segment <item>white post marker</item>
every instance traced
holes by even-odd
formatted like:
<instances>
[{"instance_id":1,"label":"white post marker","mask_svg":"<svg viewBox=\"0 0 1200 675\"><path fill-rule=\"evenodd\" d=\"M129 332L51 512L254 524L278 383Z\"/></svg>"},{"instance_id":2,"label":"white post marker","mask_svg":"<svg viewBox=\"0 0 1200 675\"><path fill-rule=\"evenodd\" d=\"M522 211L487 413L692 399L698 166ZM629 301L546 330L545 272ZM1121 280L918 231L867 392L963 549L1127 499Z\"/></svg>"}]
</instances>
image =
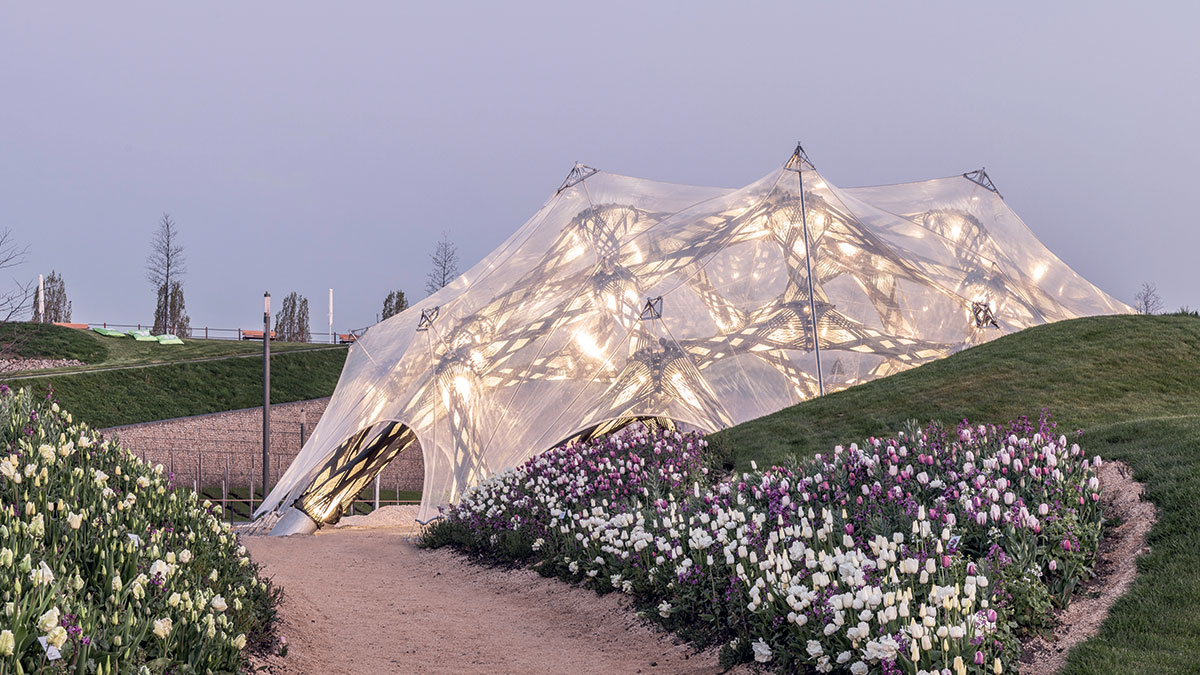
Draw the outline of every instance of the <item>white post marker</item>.
<instances>
[{"instance_id":1,"label":"white post marker","mask_svg":"<svg viewBox=\"0 0 1200 675\"><path fill-rule=\"evenodd\" d=\"M271 339L270 318L270 301L271 297L269 291L264 293L264 308L263 355L264 361L263 374L263 406L262 481L263 496L264 502L268 493L268 486L270 481L269 472L270 426L270 343Z\"/></svg>"}]
</instances>

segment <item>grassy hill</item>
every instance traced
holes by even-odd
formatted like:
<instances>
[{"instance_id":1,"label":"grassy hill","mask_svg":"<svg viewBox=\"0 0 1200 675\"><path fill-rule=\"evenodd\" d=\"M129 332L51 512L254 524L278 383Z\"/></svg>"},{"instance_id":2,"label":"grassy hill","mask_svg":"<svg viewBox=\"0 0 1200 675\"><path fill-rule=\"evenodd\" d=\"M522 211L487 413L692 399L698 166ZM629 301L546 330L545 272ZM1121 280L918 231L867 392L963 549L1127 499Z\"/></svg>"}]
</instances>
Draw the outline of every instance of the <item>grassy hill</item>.
<instances>
[{"instance_id":1,"label":"grassy hill","mask_svg":"<svg viewBox=\"0 0 1200 675\"><path fill-rule=\"evenodd\" d=\"M906 420L1002 422L1022 415L1035 416L1048 407L1063 430L1083 429L1082 444L1088 452L1129 463L1161 513L1150 537L1151 552L1139 560L1139 576L1129 594L1117 603L1099 635L1072 650L1065 673L1155 673L1194 672L1200 660L1200 505L1200 319L1189 316L1124 316L1088 318L1028 329L910 371L813 400L715 434L712 441L741 469L754 459L760 464L777 463L901 429Z\"/></svg>"},{"instance_id":2,"label":"grassy hill","mask_svg":"<svg viewBox=\"0 0 1200 675\"><path fill-rule=\"evenodd\" d=\"M141 342L128 338L109 338L93 332L53 325L24 322L0 323L0 344L14 344L15 355L26 358L71 359L80 361L87 365L38 372L78 372L91 369L155 364L207 358L261 354L262 341L210 340L188 338L183 345L161 345L156 342ZM272 342L272 352L280 352L319 348L334 348L329 345L317 345L306 343ZM5 373L3 377L11 377L20 373Z\"/></svg>"},{"instance_id":3,"label":"grassy hill","mask_svg":"<svg viewBox=\"0 0 1200 675\"><path fill-rule=\"evenodd\" d=\"M54 391L54 396L79 419L98 427L104 427L259 406L262 401L262 343L215 340L187 340L185 344L173 346L104 337L76 329L33 324L0 324L0 340L20 334L19 351L22 356L45 358L71 358L86 362L85 366L43 372L34 377L0 377L10 387L26 387L38 392ZM331 396L347 356L347 348L296 343L272 343L272 402L279 403Z\"/></svg>"},{"instance_id":4,"label":"grassy hill","mask_svg":"<svg viewBox=\"0 0 1200 675\"><path fill-rule=\"evenodd\" d=\"M108 348L97 335L84 331L48 324L42 324L27 322L0 323L0 344L12 345L13 356L28 358L65 359L78 360L88 364L98 363L108 358Z\"/></svg>"}]
</instances>

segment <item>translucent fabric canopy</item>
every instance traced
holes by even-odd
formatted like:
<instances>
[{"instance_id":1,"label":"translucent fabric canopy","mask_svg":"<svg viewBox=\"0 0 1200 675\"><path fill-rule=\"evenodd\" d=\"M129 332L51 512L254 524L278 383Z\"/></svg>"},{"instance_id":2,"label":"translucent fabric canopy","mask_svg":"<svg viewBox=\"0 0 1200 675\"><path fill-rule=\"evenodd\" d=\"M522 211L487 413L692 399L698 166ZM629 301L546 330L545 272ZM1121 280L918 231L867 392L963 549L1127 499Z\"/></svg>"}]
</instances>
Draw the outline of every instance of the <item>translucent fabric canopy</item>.
<instances>
[{"instance_id":1,"label":"translucent fabric canopy","mask_svg":"<svg viewBox=\"0 0 1200 675\"><path fill-rule=\"evenodd\" d=\"M313 434L257 512L260 516L294 506L318 523L331 522L399 451L423 452L425 479L419 518L428 520L472 484L569 439L606 432L635 420L715 431L838 389L903 370L1028 326L1081 316L1130 312L1130 308L1088 283L1043 246L1004 201L983 171L909 184L843 189L824 180L799 149L784 166L740 190L685 186L616 175L579 165L536 214L494 252L442 290L367 331L352 347L333 398Z\"/></svg>"}]
</instances>

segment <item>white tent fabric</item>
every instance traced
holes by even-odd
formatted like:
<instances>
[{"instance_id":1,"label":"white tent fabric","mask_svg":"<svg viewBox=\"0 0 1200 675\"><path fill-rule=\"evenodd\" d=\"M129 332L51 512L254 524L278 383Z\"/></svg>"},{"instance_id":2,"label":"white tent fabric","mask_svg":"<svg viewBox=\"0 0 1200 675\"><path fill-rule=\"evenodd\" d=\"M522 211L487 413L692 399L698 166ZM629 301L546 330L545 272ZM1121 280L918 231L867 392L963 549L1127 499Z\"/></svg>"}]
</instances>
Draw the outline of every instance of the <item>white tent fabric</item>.
<instances>
[{"instance_id":1,"label":"white tent fabric","mask_svg":"<svg viewBox=\"0 0 1200 675\"><path fill-rule=\"evenodd\" d=\"M503 245L450 285L371 329L352 347L333 398L310 439L257 512L260 516L294 505L318 523L329 522L401 450L423 452L425 476L420 518L427 521L471 484L581 434L609 430L636 418L714 431L856 383L888 375L1028 326L1081 316L1130 312L1130 308L1091 285L1045 248L1006 204L983 171L902 185L841 189L824 180L799 149L784 167L739 190L684 186L610 174L578 164L558 191Z\"/></svg>"}]
</instances>

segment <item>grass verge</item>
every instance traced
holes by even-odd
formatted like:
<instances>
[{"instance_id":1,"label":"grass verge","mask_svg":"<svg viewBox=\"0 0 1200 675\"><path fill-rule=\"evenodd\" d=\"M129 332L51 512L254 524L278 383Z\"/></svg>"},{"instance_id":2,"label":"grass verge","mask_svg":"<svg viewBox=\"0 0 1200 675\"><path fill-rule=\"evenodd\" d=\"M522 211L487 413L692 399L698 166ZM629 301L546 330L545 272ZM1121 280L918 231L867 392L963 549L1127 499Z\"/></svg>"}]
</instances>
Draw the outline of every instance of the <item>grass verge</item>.
<instances>
[{"instance_id":1,"label":"grass verge","mask_svg":"<svg viewBox=\"0 0 1200 675\"><path fill-rule=\"evenodd\" d=\"M1063 673L1072 675L1195 672L1200 658L1200 559L1200 479L1200 414L1186 417L1147 419L1093 428L1084 433L1088 449L1109 458L1125 461L1134 469L1135 479L1146 484L1146 497L1159 507L1159 519L1149 536L1150 551L1138 560L1138 577L1128 594L1118 600L1097 636L1072 649Z\"/></svg>"}]
</instances>

